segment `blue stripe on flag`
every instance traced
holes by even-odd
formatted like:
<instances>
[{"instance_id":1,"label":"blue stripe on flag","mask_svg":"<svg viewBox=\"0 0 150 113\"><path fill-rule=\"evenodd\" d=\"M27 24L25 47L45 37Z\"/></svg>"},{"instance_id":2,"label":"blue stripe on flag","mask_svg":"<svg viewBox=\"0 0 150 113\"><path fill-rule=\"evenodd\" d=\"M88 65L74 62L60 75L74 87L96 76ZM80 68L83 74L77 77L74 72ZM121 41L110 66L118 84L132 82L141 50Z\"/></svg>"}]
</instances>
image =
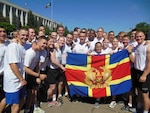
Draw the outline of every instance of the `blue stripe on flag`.
<instances>
[{"instance_id":1,"label":"blue stripe on flag","mask_svg":"<svg viewBox=\"0 0 150 113\"><path fill-rule=\"evenodd\" d=\"M70 96L72 96L76 94L81 95L79 96L87 97L88 95L88 87L80 86L69 85L70 92Z\"/></svg>"},{"instance_id":2,"label":"blue stripe on flag","mask_svg":"<svg viewBox=\"0 0 150 113\"><path fill-rule=\"evenodd\" d=\"M115 85L111 85L110 87L111 91L111 95L115 95L122 94L126 92L129 92L130 90L132 85L131 80L126 80L128 81L125 81L119 84Z\"/></svg>"},{"instance_id":3,"label":"blue stripe on flag","mask_svg":"<svg viewBox=\"0 0 150 113\"><path fill-rule=\"evenodd\" d=\"M110 64L118 63L119 62L125 58L129 57L128 56L128 53L126 49L123 50L118 52L111 55L110 56Z\"/></svg>"},{"instance_id":4,"label":"blue stripe on flag","mask_svg":"<svg viewBox=\"0 0 150 113\"><path fill-rule=\"evenodd\" d=\"M86 68L87 64L87 55L85 54L80 54L72 53L68 53L67 62L68 65L72 65L81 66L85 66Z\"/></svg>"}]
</instances>

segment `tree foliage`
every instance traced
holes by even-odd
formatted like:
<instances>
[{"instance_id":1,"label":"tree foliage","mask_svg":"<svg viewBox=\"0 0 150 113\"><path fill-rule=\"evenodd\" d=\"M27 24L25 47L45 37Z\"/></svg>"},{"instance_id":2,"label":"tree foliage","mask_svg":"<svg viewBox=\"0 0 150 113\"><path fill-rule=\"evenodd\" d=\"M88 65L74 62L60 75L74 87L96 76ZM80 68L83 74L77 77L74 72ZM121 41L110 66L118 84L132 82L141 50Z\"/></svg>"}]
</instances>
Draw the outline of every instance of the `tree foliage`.
<instances>
[{"instance_id":1,"label":"tree foliage","mask_svg":"<svg viewBox=\"0 0 150 113\"><path fill-rule=\"evenodd\" d=\"M18 17L14 14L13 15L12 24L16 26L15 27L18 29L21 28L21 23Z\"/></svg>"},{"instance_id":2,"label":"tree foliage","mask_svg":"<svg viewBox=\"0 0 150 113\"><path fill-rule=\"evenodd\" d=\"M150 24L145 23L147 22L142 22L138 24L137 24L135 28L138 30L140 30L144 32L145 34L149 34L148 33L150 29Z\"/></svg>"},{"instance_id":3,"label":"tree foliage","mask_svg":"<svg viewBox=\"0 0 150 113\"><path fill-rule=\"evenodd\" d=\"M67 36L68 33L70 33L66 25L65 28L64 36Z\"/></svg>"},{"instance_id":4,"label":"tree foliage","mask_svg":"<svg viewBox=\"0 0 150 113\"><path fill-rule=\"evenodd\" d=\"M0 22L5 22L9 23L9 21L10 23L9 18L3 17L3 16L0 12Z\"/></svg>"},{"instance_id":5,"label":"tree foliage","mask_svg":"<svg viewBox=\"0 0 150 113\"><path fill-rule=\"evenodd\" d=\"M30 26L34 26L34 25L35 21L34 23L35 18L34 20L34 14L33 16L32 11L30 11L28 12L28 16L27 25Z\"/></svg>"},{"instance_id":6,"label":"tree foliage","mask_svg":"<svg viewBox=\"0 0 150 113\"><path fill-rule=\"evenodd\" d=\"M17 30L16 29L15 25L12 25L7 22L0 22L0 26L4 27L5 28L7 33L10 34L8 33L15 31L13 30Z\"/></svg>"}]
</instances>

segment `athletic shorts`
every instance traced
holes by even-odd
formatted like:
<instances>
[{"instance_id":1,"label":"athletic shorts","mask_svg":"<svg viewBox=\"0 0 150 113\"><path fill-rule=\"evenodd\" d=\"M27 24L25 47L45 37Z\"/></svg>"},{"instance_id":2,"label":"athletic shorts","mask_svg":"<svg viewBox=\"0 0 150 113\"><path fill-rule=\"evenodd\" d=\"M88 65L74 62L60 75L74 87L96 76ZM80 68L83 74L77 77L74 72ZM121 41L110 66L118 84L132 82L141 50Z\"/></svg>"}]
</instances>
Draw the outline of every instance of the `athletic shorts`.
<instances>
[{"instance_id":1,"label":"athletic shorts","mask_svg":"<svg viewBox=\"0 0 150 113\"><path fill-rule=\"evenodd\" d=\"M136 80L137 88L138 88L143 92L141 93L146 93L150 91L150 74L147 75L147 77L146 82L139 82L139 80L141 76L143 73L143 71L137 70L135 70L135 72L137 79L136 77L137 82Z\"/></svg>"},{"instance_id":2,"label":"athletic shorts","mask_svg":"<svg viewBox=\"0 0 150 113\"><path fill-rule=\"evenodd\" d=\"M46 81L47 81L48 84L56 84L58 81L60 73L60 69L59 68L57 69L52 69L48 68Z\"/></svg>"},{"instance_id":3,"label":"athletic shorts","mask_svg":"<svg viewBox=\"0 0 150 113\"><path fill-rule=\"evenodd\" d=\"M136 71L134 67L132 67L131 70L131 74L132 86L133 88L138 87L137 78Z\"/></svg>"},{"instance_id":4,"label":"athletic shorts","mask_svg":"<svg viewBox=\"0 0 150 113\"><path fill-rule=\"evenodd\" d=\"M59 80L57 81L62 82L66 82L66 80L65 71L64 73L61 69L60 71Z\"/></svg>"},{"instance_id":5,"label":"athletic shorts","mask_svg":"<svg viewBox=\"0 0 150 113\"><path fill-rule=\"evenodd\" d=\"M33 89L39 85L36 81L36 77L32 76L33 75L26 74L26 79L27 83L26 88L29 89Z\"/></svg>"},{"instance_id":6,"label":"athletic shorts","mask_svg":"<svg viewBox=\"0 0 150 113\"><path fill-rule=\"evenodd\" d=\"M47 70L44 71L40 70L40 74L47 74Z\"/></svg>"},{"instance_id":7,"label":"athletic shorts","mask_svg":"<svg viewBox=\"0 0 150 113\"><path fill-rule=\"evenodd\" d=\"M3 75L0 75L0 103L2 99L5 98L5 93L3 89Z\"/></svg>"},{"instance_id":8,"label":"athletic shorts","mask_svg":"<svg viewBox=\"0 0 150 113\"><path fill-rule=\"evenodd\" d=\"M9 93L5 92L6 102L6 104L11 104L9 105L15 104L19 104L20 100L26 97L26 88L24 87L22 87L19 91L11 93Z\"/></svg>"}]
</instances>

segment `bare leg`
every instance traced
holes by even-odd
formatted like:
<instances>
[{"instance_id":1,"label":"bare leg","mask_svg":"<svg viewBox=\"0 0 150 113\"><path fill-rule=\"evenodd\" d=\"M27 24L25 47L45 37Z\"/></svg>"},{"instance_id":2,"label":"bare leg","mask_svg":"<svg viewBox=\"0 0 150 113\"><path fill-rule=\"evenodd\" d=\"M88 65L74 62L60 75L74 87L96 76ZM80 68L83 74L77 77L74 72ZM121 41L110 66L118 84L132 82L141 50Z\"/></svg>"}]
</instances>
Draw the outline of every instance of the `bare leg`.
<instances>
[{"instance_id":1,"label":"bare leg","mask_svg":"<svg viewBox=\"0 0 150 113\"><path fill-rule=\"evenodd\" d=\"M0 113L2 113L3 110L6 104L6 99L5 98L1 100L0 105Z\"/></svg>"},{"instance_id":2,"label":"bare leg","mask_svg":"<svg viewBox=\"0 0 150 113\"><path fill-rule=\"evenodd\" d=\"M150 105L149 93L143 93L144 105L144 109L145 111L149 111Z\"/></svg>"},{"instance_id":3,"label":"bare leg","mask_svg":"<svg viewBox=\"0 0 150 113\"><path fill-rule=\"evenodd\" d=\"M11 113L19 113L19 104L13 104L11 107Z\"/></svg>"}]
</instances>

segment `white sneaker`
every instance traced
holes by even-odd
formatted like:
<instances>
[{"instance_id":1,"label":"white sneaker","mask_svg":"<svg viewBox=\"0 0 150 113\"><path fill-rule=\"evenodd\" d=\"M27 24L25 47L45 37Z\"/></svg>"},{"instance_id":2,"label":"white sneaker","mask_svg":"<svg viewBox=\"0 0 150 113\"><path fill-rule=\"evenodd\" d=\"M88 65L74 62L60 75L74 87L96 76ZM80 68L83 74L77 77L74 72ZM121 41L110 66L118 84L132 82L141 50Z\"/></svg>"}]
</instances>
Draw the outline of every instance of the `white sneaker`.
<instances>
[{"instance_id":1,"label":"white sneaker","mask_svg":"<svg viewBox=\"0 0 150 113\"><path fill-rule=\"evenodd\" d=\"M56 105L57 106L61 106L61 103L56 101L51 101L53 102L48 102L48 107L51 107Z\"/></svg>"},{"instance_id":2,"label":"white sneaker","mask_svg":"<svg viewBox=\"0 0 150 113\"><path fill-rule=\"evenodd\" d=\"M33 113L44 113L46 112L39 107L38 107L34 108L34 109Z\"/></svg>"},{"instance_id":3,"label":"white sneaker","mask_svg":"<svg viewBox=\"0 0 150 113\"><path fill-rule=\"evenodd\" d=\"M110 108L114 108L116 105L116 101L112 101L109 105Z\"/></svg>"},{"instance_id":4,"label":"white sneaker","mask_svg":"<svg viewBox=\"0 0 150 113\"><path fill-rule=\"evenodd\" d=\"M94 107L95 108L99 108L99 102L95 102Z\"/></svg>"},{"instance_id":5,"label":"white sneaker","mask_svg":"<svg viewBox=\"0 0 150 113\"><path fill-rule=\"evenodd\" d=\"M64 92L66 93L63 95L68 96L68 92Z\"/></svg>"}]
</instances>

